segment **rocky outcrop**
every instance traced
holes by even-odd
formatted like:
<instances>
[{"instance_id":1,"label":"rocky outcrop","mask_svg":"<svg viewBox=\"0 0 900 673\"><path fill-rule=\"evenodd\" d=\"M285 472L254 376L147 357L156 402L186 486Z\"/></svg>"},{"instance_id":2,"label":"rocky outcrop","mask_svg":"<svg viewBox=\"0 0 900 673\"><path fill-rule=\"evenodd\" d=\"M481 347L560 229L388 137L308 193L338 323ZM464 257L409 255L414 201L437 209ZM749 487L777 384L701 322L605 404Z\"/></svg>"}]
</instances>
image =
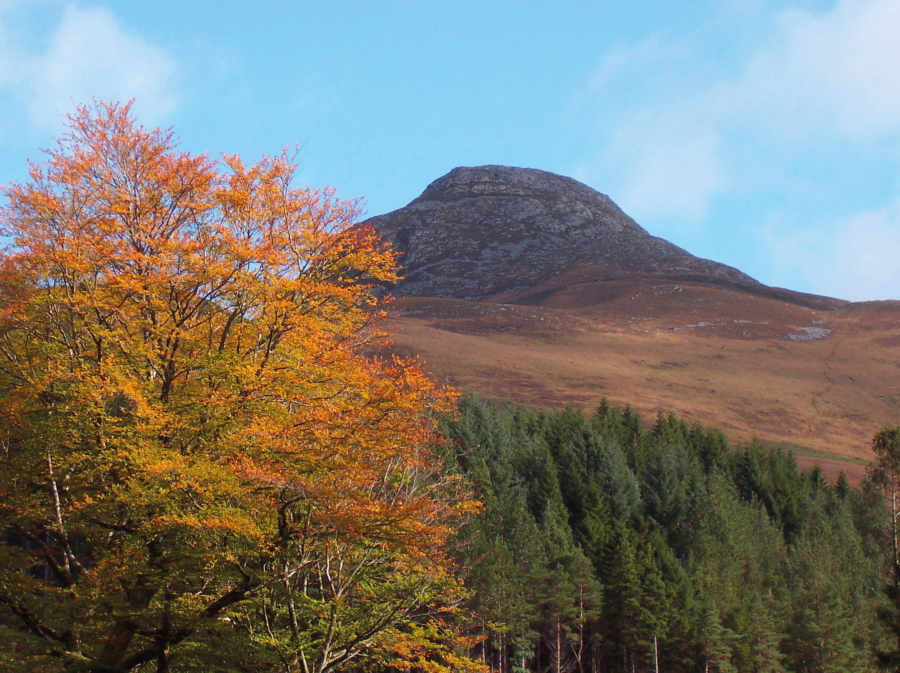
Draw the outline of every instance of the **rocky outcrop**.
<instances>
[{"instance_id":1,"label":"rocky outcrop","mask_svg":"<svg viewBox=\"0 0 900 673\"><path fill-rule=\"evenodd\" d=\"M399 296L426 296L480 300L532 287L579 265L590 265L617 272L657 273L692 278L757 292L765 287L732 267L699 258L660 238L651 236L608 197L575 180L539 170L498 166L457 168L430 184L421 196L402 209L368 220L383 237L402 253L403 280L393 289Z\"/></svg>"}]
</instances>

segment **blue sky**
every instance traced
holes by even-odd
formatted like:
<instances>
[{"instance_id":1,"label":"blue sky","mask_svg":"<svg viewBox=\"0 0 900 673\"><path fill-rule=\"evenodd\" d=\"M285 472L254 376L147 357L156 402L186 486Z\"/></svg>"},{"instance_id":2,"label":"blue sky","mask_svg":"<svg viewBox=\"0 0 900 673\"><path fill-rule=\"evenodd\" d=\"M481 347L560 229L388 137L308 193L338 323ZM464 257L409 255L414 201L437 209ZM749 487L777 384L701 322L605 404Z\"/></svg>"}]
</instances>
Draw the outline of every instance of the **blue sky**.
<instances>
[{"instance_id":1,"label":"blue sky","mask_svg":"<svg viewBox=\"0 0 900 673\"><path fill-rule=\"evenodd\" d=\"M0 0L0 182L25 179L27 158L40 159L39 147L49 147L73 101L136 99L135 110L143 124L173 127L185 148L195 152L236 152L249 159L299 144L300 181L318 187L331 184L345 198L365 197L370 215L402 207L453 166L491 163L534 167L572 176L609 195L648 230L703 256L730 264L769 284L852 299L900 298L900 0L843 0L839 2L746 0L629 2L470 2L449 0L397 2L227 2Z\"/></svg>"}]
</instances>

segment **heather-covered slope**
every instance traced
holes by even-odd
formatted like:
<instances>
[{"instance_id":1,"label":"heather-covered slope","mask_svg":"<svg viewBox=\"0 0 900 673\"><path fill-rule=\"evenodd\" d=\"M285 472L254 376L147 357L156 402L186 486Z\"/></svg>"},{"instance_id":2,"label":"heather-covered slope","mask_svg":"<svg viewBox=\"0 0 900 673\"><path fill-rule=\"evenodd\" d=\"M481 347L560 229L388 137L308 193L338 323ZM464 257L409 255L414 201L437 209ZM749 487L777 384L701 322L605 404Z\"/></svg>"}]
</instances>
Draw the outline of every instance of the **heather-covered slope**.
<instances>
[{"instance_id":1,"label":"heather-covered slope","mask_svg":"<svg viewBox=\"0 0 900 673\"><path fill-rule=\"evenodd\" d=\"M607 197L574 180L536 170L490 166L456 169L433 183L407 207L369 221L401 252L404 278L393 290L401 299L394 325L397 347L404 352L423 355L430 370L441 379L490 397L543 406L572 403L594 406L603 398L632 405L648 419L660 409L674 410L690 419L722 426L738 440L761 439L794 447L803 462L819 462L831 476L843 468L858 479L869 456L870 437L883 425L900 421L900 302L858 304L768 287L730 267L697 257L643 230Z\"/></svg>"}]
</instances>

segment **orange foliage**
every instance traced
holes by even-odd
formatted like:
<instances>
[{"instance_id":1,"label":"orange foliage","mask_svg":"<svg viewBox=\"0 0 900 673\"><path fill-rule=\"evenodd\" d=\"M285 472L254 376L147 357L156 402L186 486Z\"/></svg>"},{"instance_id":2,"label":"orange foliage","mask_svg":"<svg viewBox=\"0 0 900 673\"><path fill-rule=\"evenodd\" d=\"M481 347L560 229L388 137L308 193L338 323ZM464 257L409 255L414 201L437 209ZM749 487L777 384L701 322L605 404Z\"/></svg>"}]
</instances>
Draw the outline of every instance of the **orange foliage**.
<instances>
[{"instance_id":1,"label":"orange foliage","mask_svg":"<svg viewBox=\"0 0 900 673\"><path fill-rule=\"evenodd\" d=\"M3 234L13 240L0 259L0 432L0 622L13 628L10 644L27 670L129 670L154 661L159 669L208 670L227 665L227 642L242 640L231 654L272 664L267 670L330 670L374 651L385 657L401 620L429 614L423 607L440 593L451 602L457 589L442 550L453 520L473 507L432 452L438 439L432 414L453 402L410 363L373 355L385 341L376 324L384 311L371 286L395 278L395 259L369 228L355 225L360 206L323 191L293 187L295 167L286 153L247 166L235 155L217 161L178 150L171 133L137 127L126 104L79 108L66 135L42 165L31 165L30 181L5 188L8 203L1 212ZM268 627L252 623L264 613Z\"/></svg>"}]
</instances>

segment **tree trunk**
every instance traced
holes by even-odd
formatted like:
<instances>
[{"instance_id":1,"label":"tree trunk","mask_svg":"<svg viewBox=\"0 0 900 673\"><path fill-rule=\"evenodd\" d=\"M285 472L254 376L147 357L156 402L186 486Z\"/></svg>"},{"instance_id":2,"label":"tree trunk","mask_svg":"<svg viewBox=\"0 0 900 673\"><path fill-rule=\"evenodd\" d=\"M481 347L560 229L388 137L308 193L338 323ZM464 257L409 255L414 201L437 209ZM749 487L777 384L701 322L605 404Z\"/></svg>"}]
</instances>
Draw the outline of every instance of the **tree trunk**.
<instances>
[{"instance_id":1,"label":"tree trunk","mask_svg":"<svg viewBox=\"0 0 900 673\"><path fill-rule=\"evenodd\" d=\"M556 622L556 673L561 673L561 661L562 657L561 638L561 619L557 615Z\"/></svg>"},{"instance_id":2,"label":"tree trunk","mask_svg":"<svg viewBox=\"0 0 900 673\"><path fill-rule=\"evenodd\" d=\"M579 606L579 646L576 654L579 673L584 673L583 657L584 647L584 625L585 621L584 606L584 588L580 587Z\"/></svg>"}]
</instances>

